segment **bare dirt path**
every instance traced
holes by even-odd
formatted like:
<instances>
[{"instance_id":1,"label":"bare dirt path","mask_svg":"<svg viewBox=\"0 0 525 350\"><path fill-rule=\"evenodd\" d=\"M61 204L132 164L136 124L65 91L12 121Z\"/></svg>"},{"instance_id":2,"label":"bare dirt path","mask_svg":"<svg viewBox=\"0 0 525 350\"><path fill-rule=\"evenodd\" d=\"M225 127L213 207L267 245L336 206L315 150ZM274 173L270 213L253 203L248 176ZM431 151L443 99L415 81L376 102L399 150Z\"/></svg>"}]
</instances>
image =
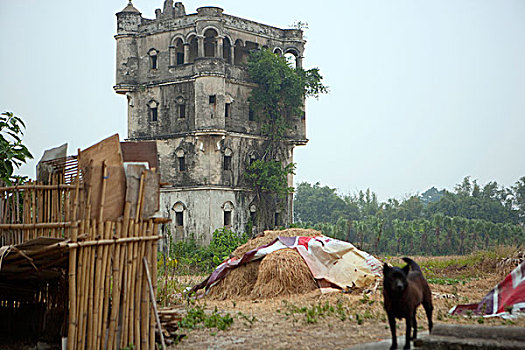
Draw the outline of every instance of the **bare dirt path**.
<instances>
[{"instance_id":1,"label":"bare dirt path","mask_svg":"<svg viewBox=\"0 0 525 350\"><path fill-rule=\"evenodd\" d=\"M229 313L234 320L233 325L227 331L221 331L214 328L180 329L178 333L183 333L187 336L178 344L170 346L170 349L343 349L354 345L389 338L390 334L382 306L382 297L379 290L365 296L361 293L355 294L333 293L322 295L318 290L307 294L275 299L236 301L219 301L200 299L195 306L203 306L209 313L216 308L223 314ZM469 318L448 316L448 311L453 305L477 302L496 284L501 280L501 276L494 274L486 274L471 281L452 285L431 284L435 309L434 314L434 322L495 325L525 326L525 317L513 322L498 319L484 319L474 316ZM423 310L421 307L418 314L418 324L422 329L427 330L427 325ZM399 328L398 335L404 334L404 325L398 322Z\"/></svg>"}]
</instances>

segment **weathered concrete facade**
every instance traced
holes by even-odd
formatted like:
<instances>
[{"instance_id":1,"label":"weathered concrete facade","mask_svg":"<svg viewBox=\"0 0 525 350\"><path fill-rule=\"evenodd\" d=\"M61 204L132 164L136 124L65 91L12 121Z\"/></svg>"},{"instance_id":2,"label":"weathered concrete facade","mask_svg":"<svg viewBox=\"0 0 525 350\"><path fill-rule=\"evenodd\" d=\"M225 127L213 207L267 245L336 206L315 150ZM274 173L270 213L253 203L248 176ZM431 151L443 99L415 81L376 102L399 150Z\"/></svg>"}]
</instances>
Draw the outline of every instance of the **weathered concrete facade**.
<instances>
[{"instance_id":1,"label":"weathered concrete facade","mask_svg":"<svg viewBox=\"0 0 525 350\"><path fill-rule=\"evenodd\" d=\"M304 43L301 30L276 28L226 14L218 7L200 7L195 14L186 14L182 3L165 0L163 10L156 9L156 19L145 19L131 3L117 14L116 84L114 88L116 92L128 96L128 138L132 141L155 140L157 144L159 167L162 181L170 184L161 191L161 211L173 219L171 230L181 239L193 234L204 243L209 242L212 231L226 225L241 233L257 210L253 202L254 196L244 178L245 169L250 160L260 157L264 140L258 123L250 110L248 100L253 84L249 78L245 67L250 50L268 48L279 54L293 53L297 65L301 67ZM304 116L288 121L292 126L287 136L288 150L281 160L285 163L293 162L293 147L306 144L305 121ZM283 209L276 209L276 225L287 225L291 220L291 196ZM293 183L291 175L288 183Z\"/></svg>"}]
</instances>

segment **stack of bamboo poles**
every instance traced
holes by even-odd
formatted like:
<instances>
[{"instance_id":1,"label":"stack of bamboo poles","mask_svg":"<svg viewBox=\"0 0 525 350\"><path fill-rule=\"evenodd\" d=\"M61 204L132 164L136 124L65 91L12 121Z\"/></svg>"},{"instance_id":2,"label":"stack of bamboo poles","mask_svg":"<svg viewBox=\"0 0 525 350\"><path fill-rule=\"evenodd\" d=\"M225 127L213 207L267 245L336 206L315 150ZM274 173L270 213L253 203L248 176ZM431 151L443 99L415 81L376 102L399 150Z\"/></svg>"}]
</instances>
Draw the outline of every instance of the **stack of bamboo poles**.
<instances>
[{"instance_id":1,"label":"stack of bamboo poles","mask_svg":"<svg viewBox=\"0 0 525 350\"><path fill-rule=\"evenodd\" d=\"M151 305L155 306L156 285L158 225L164 220L152 219L142 220L140 216L142 199L145 194L143 190L144 175L141 180L139 198L134 219L130 217L131 205L128 201L125 205L123 218L115 222L110 221L102 222L105 193L105 179L102 184L102 196L97 220L84 219L80 221L79 230L86 235L86 241L78 242L75 228L71 237L69 269L69 298L70 302L68 336L68 348L85 349L118 349L131 346L136 349L154 349L156 319ZM91 210L88 203L85 217L89 219ZM153 272L151 277L145 273L147 267ZM104 178L107 177L107 169L104 164Z\"/></svg>"}]
</instances>

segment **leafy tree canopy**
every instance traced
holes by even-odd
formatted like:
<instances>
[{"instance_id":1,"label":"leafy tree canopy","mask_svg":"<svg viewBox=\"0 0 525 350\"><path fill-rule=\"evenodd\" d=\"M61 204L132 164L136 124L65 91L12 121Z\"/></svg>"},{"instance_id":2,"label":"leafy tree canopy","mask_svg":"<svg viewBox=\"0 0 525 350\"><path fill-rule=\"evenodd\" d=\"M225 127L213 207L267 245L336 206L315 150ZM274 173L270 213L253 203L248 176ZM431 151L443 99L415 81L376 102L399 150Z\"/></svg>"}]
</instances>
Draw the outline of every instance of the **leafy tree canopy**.
<instances>
[{"instance_id":1,"label":"leafy tree canopy","mask_svg":"<svg viewBox=\"0 0 525 350\"><path fill-rule=\"evenodd\" d=\"M322 84L322 77L317 68L306 70L292 67L285 57L275 54L268 50L256 50L251 53L248 63L248 69L250 77L257 85L252 91L249 101L251 106L259 120L263 122L263 134L274 140L283 138L286 130L289 126L286 118L299 118L303 115L304 98L309 97L316 97L328 91L327 87Z\"/></svg>"},{"instance_id":2,"label":"leafy tree canopy","mask_svg":"<svg viewBox=\"0 0 525 350\"><path fill-rule=\"evenodd\" d=\"M322 84L322 77L316 68L306 71L300 68L295 68L283 57L266 50L256 50L251 53L248 63L248 72L255 85L249 98L250 106L261 126L262 135L266 138L263 147L261 159L252 162L247 168L245 176L248 181L254 188L258 205L258 220L262 228L269 228L274 224L273 216L270 212L275 210L276 205L285 205L283 199L293 192L293 188L288 186L288 175L293 174L295 164L286 164L287 155L290 147L286 140L286 132L290 127L290 119L295 118L301 118L303 114L304 102L306 97L317 97L322 93L327 92L327 88Z\"/></svg>"},{"instance_id":3,"label":"leafy tree canopy","mask_svg":"<svg viewBox=\"0 0 525 350\"><path fill-rule=\"evenodd\" d=\"M25 129L25 125L21 118L17 117L11 112L5 112L0 115L0 159L4 160L0 164L0 180L10 185L13 177L14 168L18 168L29 159L33 158L27 147L22 143L23 129Z\"/></svg>"}]
</instances>

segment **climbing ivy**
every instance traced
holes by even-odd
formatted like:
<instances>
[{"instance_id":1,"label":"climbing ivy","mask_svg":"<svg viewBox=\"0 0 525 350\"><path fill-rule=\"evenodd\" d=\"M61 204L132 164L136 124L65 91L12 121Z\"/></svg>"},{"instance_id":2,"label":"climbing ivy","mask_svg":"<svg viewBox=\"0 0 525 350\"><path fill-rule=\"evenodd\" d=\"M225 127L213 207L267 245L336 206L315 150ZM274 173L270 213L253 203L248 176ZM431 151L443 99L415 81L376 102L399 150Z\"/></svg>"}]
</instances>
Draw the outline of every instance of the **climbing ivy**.
<instances>
[{"instance_id":1,"label":"climbing ivy","mask_svg":"<svg viewBox=\"0 0 525 350\"><path fill-rule=\"evenodd\" d=\"M256 85L252 90L249 99L250 106L261 126L261 132L265 139L262 156L247 166L246 179L253 186L258 204L258 221L262 228L270 228L274 223L269 209L284 205L286 196L293 192L293 187L288 186L287 176L294 173L295 164L283 164L282 160L287 159L288 148L286 136L287 131L291 128L290 121L296 118L302 118L304 111L304 102L306 97L316 97L328 91L327 87L322 84L322 77L317 68L307 70L292 67L291 63L284 57L273 53L268 50L259 50L251 52L248 63L248 72L252 80Z\"/></svg>"}]
</instances>

